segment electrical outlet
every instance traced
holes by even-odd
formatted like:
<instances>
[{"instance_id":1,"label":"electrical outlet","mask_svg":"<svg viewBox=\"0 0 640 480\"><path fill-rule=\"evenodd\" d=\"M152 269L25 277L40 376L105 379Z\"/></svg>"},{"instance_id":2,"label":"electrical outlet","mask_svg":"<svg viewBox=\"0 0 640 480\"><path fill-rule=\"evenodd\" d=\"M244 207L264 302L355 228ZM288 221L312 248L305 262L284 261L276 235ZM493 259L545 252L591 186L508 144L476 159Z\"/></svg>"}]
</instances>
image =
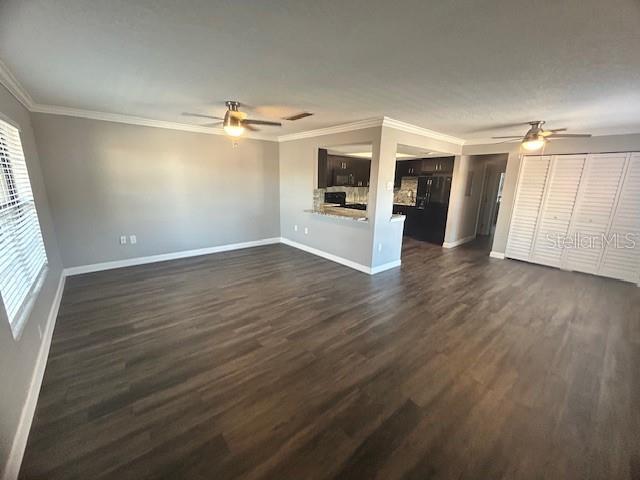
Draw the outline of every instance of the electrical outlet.
<instances>
[{"instance_id":1,"label":"electrical outlet","mask_svg":"<svg viewBox=\"0 0 640 480\"><path fill-rule=\"evenodd\" d=\"M387 182L386 186L386 190L389 191L393 191L394 187L394 182L392 181L388 182Z\"/></svg>"},{"instance_id":2,"label":"electrical outlet","mask_svg":"<svg viewBox=\"0 0 640 480\"><path fill-rule=\"evenodd\" d=\"M381 252L382 250L382 243L379 243L378 246L378 252Z\"/></svg>"},{"instance_id":3,"label":"electrical outlet","mask_svg":"<svg viewBox=\"0 0 640 480\"><path fill-rule=\"evenodd\" d=\"M298 224L294 225L294 231L296 231L297 233L298 229L298 225L296 225Z\"/></svg>"},{"instance_id":4,"label":"electrical outlet","mask_svg":"<svg viewBox=\"0 0 640 480\"><path fill-rule=\"evenodd\" d=\"M136 235L130 235L129 239L130 243L131 244L133 245L137 243L137 239Z\"/></svg>"},{"instance_id":5,"label":"electrical outlet","mask_svg":"<svg viewBox=\"0 0 640 480\"><path fill-rule=\"evenodd\" d=\"M125 245L127 242L127 237L125 235L121 235L123 236L120 236L120 243L121 245Z\"/></svg>"},{"instance_id":6,"label":"electrical outlet","mask_svg":"<svg viewBox=\"0 0 640 480\"><path fill-rule=\"evenodd\" d=\"M308 233L308 227L305 227L304 230L304 234L307 235Z\"/></svg>"}]
</instances>

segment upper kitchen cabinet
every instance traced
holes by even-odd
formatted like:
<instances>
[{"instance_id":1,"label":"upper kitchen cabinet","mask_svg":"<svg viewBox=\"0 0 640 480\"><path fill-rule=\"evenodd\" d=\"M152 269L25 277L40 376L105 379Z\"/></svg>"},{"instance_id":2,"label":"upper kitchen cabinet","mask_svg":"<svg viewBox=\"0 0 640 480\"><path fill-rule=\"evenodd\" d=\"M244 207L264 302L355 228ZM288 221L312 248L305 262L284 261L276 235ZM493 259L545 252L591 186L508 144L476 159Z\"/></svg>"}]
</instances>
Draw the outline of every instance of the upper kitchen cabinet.
<instances>
[{"instance_id":1,"label":"upper kitchen cabinet","mask_svg":"<svg viewBox=\"0 0 640 480\"><path fill-rule=\"evenodd\" d=\"M336 186L353 187L369 187L371 164L371 159L359 158L331 154L325 149L319 149L318 154L318 188L324 188Z\"/></svg>"},{"instance_id":2,"label":"upper kitchen cabinet","mask_svg":"<svg viewBox=\"0 0 640 480\"><path fill-rule=\"evenodd\" d=\"M451 173L453 170L454 157L445 157L443 158L430 158L422 160L422 173Z\"/></svg>"},{"instance_id":3,"label":"upper kitchen cabinet","mask_svg":"<svg viewBox=\"0 0 640 480\"><path fill-rule=\"evenodd\" d=\"M402 178L405 177L419 176L422 172L422 160L405 160L396 162L395 181L394 180L395 187L400 187Z\"/></svg>"}]
</instances>

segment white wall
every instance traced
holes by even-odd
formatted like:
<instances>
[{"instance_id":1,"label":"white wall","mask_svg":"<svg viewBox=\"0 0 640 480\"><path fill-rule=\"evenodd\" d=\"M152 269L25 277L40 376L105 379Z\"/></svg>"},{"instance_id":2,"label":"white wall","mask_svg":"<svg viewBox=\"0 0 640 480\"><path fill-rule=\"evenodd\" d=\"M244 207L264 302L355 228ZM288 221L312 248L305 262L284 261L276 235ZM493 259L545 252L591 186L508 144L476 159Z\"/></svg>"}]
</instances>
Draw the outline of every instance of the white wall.
<instances>
[{"instance_id":1,"label":"white wall","mask_svg":"<svg viewBox=\"0 0 640 480\"><path fill-rule=\"evenodd\" d=\"M378 148L380 136L380 127L373 127L354 131L288 141L280 144L280 216L281 236L310 248L314 248L366 267L371 266L372 238L373 222L356 222L351 220L321 216L304 211L313 209L313 191L317 186L317 153L319 148L341 145L371 143L374 149ZM375 158L372 162L372 180L376 162ZM303 233L306 227L309 234ZM299 230L293 229L296 224Z\"/></svg>"},{"instance_id":2,"label":"white wall","mask_svg":"<svg viewBox=\"0 0 640 480\"><path fill-rule=\"evenodd\" d=\"M53 217L58 230L64 267L71 267L279 237L279 167L277 143L259 140L241 139L236 149L228 137L45 114L33 114L33 120L44 176L50 199ZM137 235L137 245L119 245L119 236Z\"/></svg>"},{"instance_id":3,"label":"white wall","mask_svg":"<svg viewBox=\"0 0 640 480\"><path fill-rule=\"evenodd\" d=\"M474 165L473 157L464 155L454 157L454 166L445 234L444 246L454 246L471 236L475 236L475 221L477 210L479 206L480 192L481 181L477 181L481 171L478 165ZM467 184L471 175L473 175L473 179L471 196L466 196Z\"/></svg>"},{"instance_id":4,"label":"white wall","mask_svg":"<svg viewBox=\"0 0 640 480\"><path fill-rule=\"evenodd\" d=\"M506 153L497 155L461 155L455 157L449 206L444 244L446 246L455 246L474 238L477 233L478 220L484 192L484 182L487 169L491 163L506 160ZM473 179L472 183L471 194L467 196L467 186L471 175Z\"/></svg>"},{"instance_id":5,"label":"white wall","mask_svg":"<svg viewBox=\"0 0 640 480\"><path fill-rule=\"evenodd\" d=\"M38 356L43 348L48 348L47 337L41 337L40 332L44 335L51 329L50 312L55 305L56 295L61 277L62 267L57 241L41 170L29 113L4 87L0 85L0 113L20 128L20 133L48 259L48 269L45 281L19 339L15 340L4 312L0 312L0 479L5 468L9 468L15 474L24 444L17 443L12 453L14 439L18 433L22 440L26 441L29 423L22 424L24 428L20 429L22 414L30 421L29 407L35 407L35 403L26 405L34 375L36 391L39 387Z\"/></svg>"},{"instance_id":6,"label":"white wall","mask_svg":"<svg viewBox=\"0 0 640 480\"><path fill-rule=\"evenodd\" d=\"M492 222L495 217L495 212L497 195L500 183L500 176L506 171L506 167L508 156L507 154L497 155L499 159L495 161L488 162L486 168L482 196L480 200L480 209L478 221L477 235L489 235L491 232Z\"/></svg>"},{"instance_id":7,"label":"white wall","mask_svg":"<svg viewBox=\"0 0 640 480\"><path fill-rule=\"evenodd\" d=\"M372 264L374 268L383 265L392 263L400 259L401 253L403 224L389 221L393 210L393 189L387 189L387 184L393 184L395 175L396 155L399 145L407 146L429 151L436 151L451 155L460 154L462 147L448 142L386 126L382 129L378 163L372 166L372 189L374 193L369 195L373 200L374 224L375 228L373 241ZM373 171L376 175L374 181ZM381 244L382 248L378 249Z\"/></svg>"}]
</instances>

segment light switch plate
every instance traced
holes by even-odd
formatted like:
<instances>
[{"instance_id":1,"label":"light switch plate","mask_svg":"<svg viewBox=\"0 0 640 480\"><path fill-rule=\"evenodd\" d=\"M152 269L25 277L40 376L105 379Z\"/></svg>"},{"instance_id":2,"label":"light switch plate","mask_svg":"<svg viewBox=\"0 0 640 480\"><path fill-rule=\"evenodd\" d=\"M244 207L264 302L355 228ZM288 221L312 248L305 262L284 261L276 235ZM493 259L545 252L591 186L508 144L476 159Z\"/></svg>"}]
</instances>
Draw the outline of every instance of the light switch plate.
<instances>
[{"instance_id":1,"label":"light switch plate","mask_svg":"<svg viewBox=\"0 0 640 480\"><path fill-rule=\"evenodd\" d=\"M130 235L129 240L130 240L130 244L132 244L132 245L137 243L137 239L136 235Z\"/></svg>"},{"instance_id":2,"label":"light switch plate","mask_svg":"<svg viewBox=\"0 0 640 480\"><path fill-rule=\"evenodd\" d=\"M121 235L123 236L120 236L120 243L121 245L125 245L127 242L127 237L125 235Z\"/></svg>"}]
</instances>

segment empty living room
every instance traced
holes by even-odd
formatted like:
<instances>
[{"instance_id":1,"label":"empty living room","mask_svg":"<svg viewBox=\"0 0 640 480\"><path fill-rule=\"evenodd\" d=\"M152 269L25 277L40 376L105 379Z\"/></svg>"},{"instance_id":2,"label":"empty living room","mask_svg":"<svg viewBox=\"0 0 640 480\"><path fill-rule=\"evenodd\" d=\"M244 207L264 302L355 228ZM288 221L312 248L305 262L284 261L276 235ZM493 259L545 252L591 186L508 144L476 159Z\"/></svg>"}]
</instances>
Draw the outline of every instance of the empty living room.
<instances>
[{"instance_id":1,"label":"empty living room","mask_svg":"<svg viewBox=\"0 0 640 480\"><path fill-rule=\"evenodd\" d=\"M636 0L495 1L239 0L0 0L0 480L331 480L540 480L640 480L640 3Z\"/></svg>"}]
</instances>

